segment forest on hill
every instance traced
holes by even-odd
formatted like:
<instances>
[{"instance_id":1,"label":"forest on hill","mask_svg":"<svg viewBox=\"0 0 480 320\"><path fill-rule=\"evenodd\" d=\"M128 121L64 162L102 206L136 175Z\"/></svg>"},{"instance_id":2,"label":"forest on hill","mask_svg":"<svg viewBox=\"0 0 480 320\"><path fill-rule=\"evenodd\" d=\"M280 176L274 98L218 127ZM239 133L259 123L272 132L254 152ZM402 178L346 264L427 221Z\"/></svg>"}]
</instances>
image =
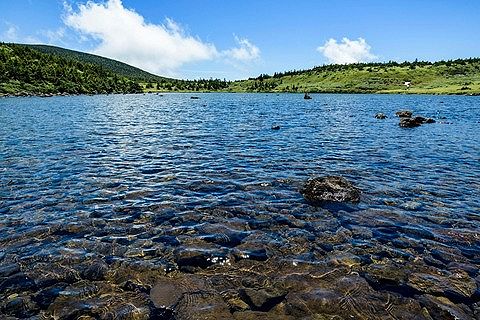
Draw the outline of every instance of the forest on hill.
<instances>
[{"instance_id":1,"label":"forest on hill","mask_svg":"<svg viewBox=\"0 0 480 320\"><path fill-rule=\"evenodd\" d=\"M0 46L0 94L26 95L41 94L57 94L61 93L74 94L123 93L135 93L142 92L142 88L138 82L117 74L99 65L66 58L59 55L43 53L25 46L13 44L2 44Z\"/></svg>"},{"instance_id":2,"label":"forest on hill","mask_svg":"<svg viewBox=\"0 0 480 320\"><path fill-rule=\"evenodd\" d=\"M140 69L118 61L90 54L57 47L41 45L29 45L0 43L0 95L45 95L66 93L71 94L129 93L154 92L205 91L218 91L227 89L229 84L226 80L212 79L186 80L173 79L154 75Z\"/></svg>"},{"instance_id":3,"label":"forest on hill","mask_svg":"<svg viewBox=\"0 0 480 320\"><path fill-rule=\"evenodd\" d=\"M166 79L168 78L161 77L116 60L103 57L96 55L49 45L23 45L29 48L39 51L43 53L56 55L68 59L99 65L112 72L125 77L141 82L156 81Z\"/></svg>"}]
</instances>

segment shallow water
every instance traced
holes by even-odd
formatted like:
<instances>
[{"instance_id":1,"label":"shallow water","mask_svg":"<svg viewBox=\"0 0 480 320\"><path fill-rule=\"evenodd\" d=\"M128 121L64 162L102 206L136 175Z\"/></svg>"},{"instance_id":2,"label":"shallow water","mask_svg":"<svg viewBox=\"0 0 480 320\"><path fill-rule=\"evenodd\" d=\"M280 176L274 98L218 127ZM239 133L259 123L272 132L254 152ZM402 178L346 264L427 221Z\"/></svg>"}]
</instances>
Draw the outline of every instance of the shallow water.
<instances>
[{"instance_id":1,"label":"shallow water","mask_svg":"<svg viewBox=\"0 0 480 320\"><path fill-rule=\"evenodd\" d=\"M127 95L0 99L0 313L12 316L75 319L83 315L107 319L159 319L292 318L392 318L409 319L474 318L479 316L480 214L480 103L479 97L449 96L352 95L313 95L313 101L294 94L200 94L198 100L190 100L190 94ZM359 205L312 207L305 202L298 190L309 176L343 175L363 191ZM394 112L403 109L436 119L437 123L410 129L400 128ZM379 121L372 116L381 111L389 117ZM270 130L273 124L281 126L280 130Z\"/></svg>"}]
</instances>

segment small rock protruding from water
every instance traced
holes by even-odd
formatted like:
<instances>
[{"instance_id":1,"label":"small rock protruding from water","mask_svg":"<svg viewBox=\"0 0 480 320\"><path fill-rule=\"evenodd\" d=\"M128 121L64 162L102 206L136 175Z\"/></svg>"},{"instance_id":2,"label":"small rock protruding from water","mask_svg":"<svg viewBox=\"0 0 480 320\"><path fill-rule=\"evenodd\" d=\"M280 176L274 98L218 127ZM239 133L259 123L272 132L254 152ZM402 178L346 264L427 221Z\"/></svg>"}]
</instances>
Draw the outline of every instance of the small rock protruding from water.
<instances>
[{"instance_id":1,"label":"small rock protruding from water","mask_svg":"<svg viewBox=\"0 0 480 320\"><path fill-rule=\"evenodd\" d=\"M421 125L423 123L415 118L406 117L402 117L400 120L399 125L400 127L409 128L417 127Z\"/></svg>"},{"instance_id":2,"label":"small rock protruding from water","mask_svg":"<svg viewBox=\"0 0 480 320\"><path fill-rule=\"evenodd\" d=\"M412 116L413 112L408 110L402 110L397 112L394 114L400 118L410 118Z\"/></svg>"},{"instance_id":3,"label":"small rock protruding from water","mask_svg":"<svg viewBox=\"0 0 480 320\"><path fill-rule=\"evenodd\" d=\"M190 99L194 99L195 100L200 99L200 97L196 96L191 96Z\"/></svg>"},{"instance_id":4,"label":"small rock protruding from water","mask_svg":"<svg viewBox=\"0 0 480 320\"><path fill-rule=\"evenodd\" d=\"M375 116L376 119L386 119L387 117L385 114L381 113L377 113Z\"/></svg>"},{"instance_id":5,"label":"small rock protruding from water","mask_svg":"<svg viewBox=\"0 0 480 320\"><path fill-rule=\"evenodd\" d=\"M435 120L431 118L426 118L422 116L417 116L413 117L400 117L399 127L403 127L410 128L417 127L423 124L426 124L435 123Z\"/></svg>"},{"instance_id":6,"label":"small rock protruding from water","mask_svg":"<svg viewBox=\"0 0 480 320\"><path fill-rule=\"evenodd\" d=\"M346 202L359 203L361 191L345 178L337 176L327 176L325 177L316 177L308 180L303 187L301 191L302 194L307 201L313 205L318 205L327 202Z\"/></svg>"},{"instance_id":7,"label":"small rock protruding from water","mask_svg":"<svg viewBox=\"0 0 480 320\"><path fill-rule=\"evenodd\" d=\"M313 98L307 93L304 94L304 99L307 100L309 100Z\"/></svg>"},{"instance_id":8,"label":"small rock protruding from water","mask_svg":"<svg viewBox=\"0 0 480 320\"><path fill-rule=\"evenodd\" d=\"M280 128L280 125L272 125L271 128L273 130L280 130L281 126Z\"/></svg>"},{"instance_id":9,"label":"small rock protruding from water","mask_svg":"<svg viewBox=\"0 0 480 320\"><path fill-rule=\"evenodd\" d=\"M417 127L423 124L428 123L428 124L437 122L434 119L430 118L426 118L422 116L418 116L412 117L413 114L412 111L406 110L402 110L395 113L400 119L399 126L401 127L410 128Z\"/></svg>"}]
</instances>

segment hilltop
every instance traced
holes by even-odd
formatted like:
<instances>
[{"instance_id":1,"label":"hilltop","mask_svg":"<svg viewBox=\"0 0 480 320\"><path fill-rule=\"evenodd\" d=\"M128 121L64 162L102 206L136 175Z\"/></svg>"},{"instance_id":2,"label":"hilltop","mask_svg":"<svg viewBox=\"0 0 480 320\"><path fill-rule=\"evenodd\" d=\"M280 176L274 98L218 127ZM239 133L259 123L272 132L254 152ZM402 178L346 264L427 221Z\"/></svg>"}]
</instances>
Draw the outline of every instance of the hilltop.
<instances>
[{"instance_id":1,"label":"hilltop","mask_svg":"<svg viewBox=\"0 0 480 320\"><path fill-rule=\"evenodd\" d=\"M167 78L158 76L145 71L122 62L92 54L48 45L29 45L25 44L24 46L46 54L50 54L72 60L98 65L118 75L126 77L130 79L142 82L153 82L165 80L172 80Z\"/></svg>"},{"instance_id":2,"label":"hilltop","mask_svg":"<svg viewBox=\"0 0 480 320\"><path fill-rule=\"evenodd\" d=\"M449 61L429 62L419 61L399 63L395 62L381 63L363 63L343 65L325 65L306 70L297 70L269 75L264 75L246 80L232 82L227 90L234 92L292 92L345 93L394 93L439 94L480 94L480 58L474 59L461 59Z\"/></svg>"}]
</instances>

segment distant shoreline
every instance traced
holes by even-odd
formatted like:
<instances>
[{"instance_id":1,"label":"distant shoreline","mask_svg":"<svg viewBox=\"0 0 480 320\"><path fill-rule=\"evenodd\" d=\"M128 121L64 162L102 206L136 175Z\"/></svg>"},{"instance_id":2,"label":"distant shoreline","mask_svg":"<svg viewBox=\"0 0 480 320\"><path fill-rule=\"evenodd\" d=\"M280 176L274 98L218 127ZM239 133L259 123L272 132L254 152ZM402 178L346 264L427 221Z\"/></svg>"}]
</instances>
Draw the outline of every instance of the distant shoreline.
<instances>
[{"instance_id":1,"label":"distant shoreline","mask_svg":"<svg viewBox=\"0 0 480 320\"><path fill-rule=\"evenodd\" d=\"M13 98L36 97L40 98L59 97L84 96L97 96L120 95L154 95L173 94L177 93L180 94L205 94L216 93L237 94L241 93L248 94L295 94L302 95L302 92L270 92L236 91L207 91L203 92L193 91L160 91L158 92L123 93L97 93L93 94L83 93L79 94L71 93L59 93L49 94L27 93L23 92L11 94L4 94L0 93L0 98ZM457 93L413 92L308 92L309 94L322 95L336 94L355 95L405 95L405 96L409 95L413 96L417 95L422 96L426 95L441 96L480 96L480 93Z\"/></svg>"}]
</instances>

